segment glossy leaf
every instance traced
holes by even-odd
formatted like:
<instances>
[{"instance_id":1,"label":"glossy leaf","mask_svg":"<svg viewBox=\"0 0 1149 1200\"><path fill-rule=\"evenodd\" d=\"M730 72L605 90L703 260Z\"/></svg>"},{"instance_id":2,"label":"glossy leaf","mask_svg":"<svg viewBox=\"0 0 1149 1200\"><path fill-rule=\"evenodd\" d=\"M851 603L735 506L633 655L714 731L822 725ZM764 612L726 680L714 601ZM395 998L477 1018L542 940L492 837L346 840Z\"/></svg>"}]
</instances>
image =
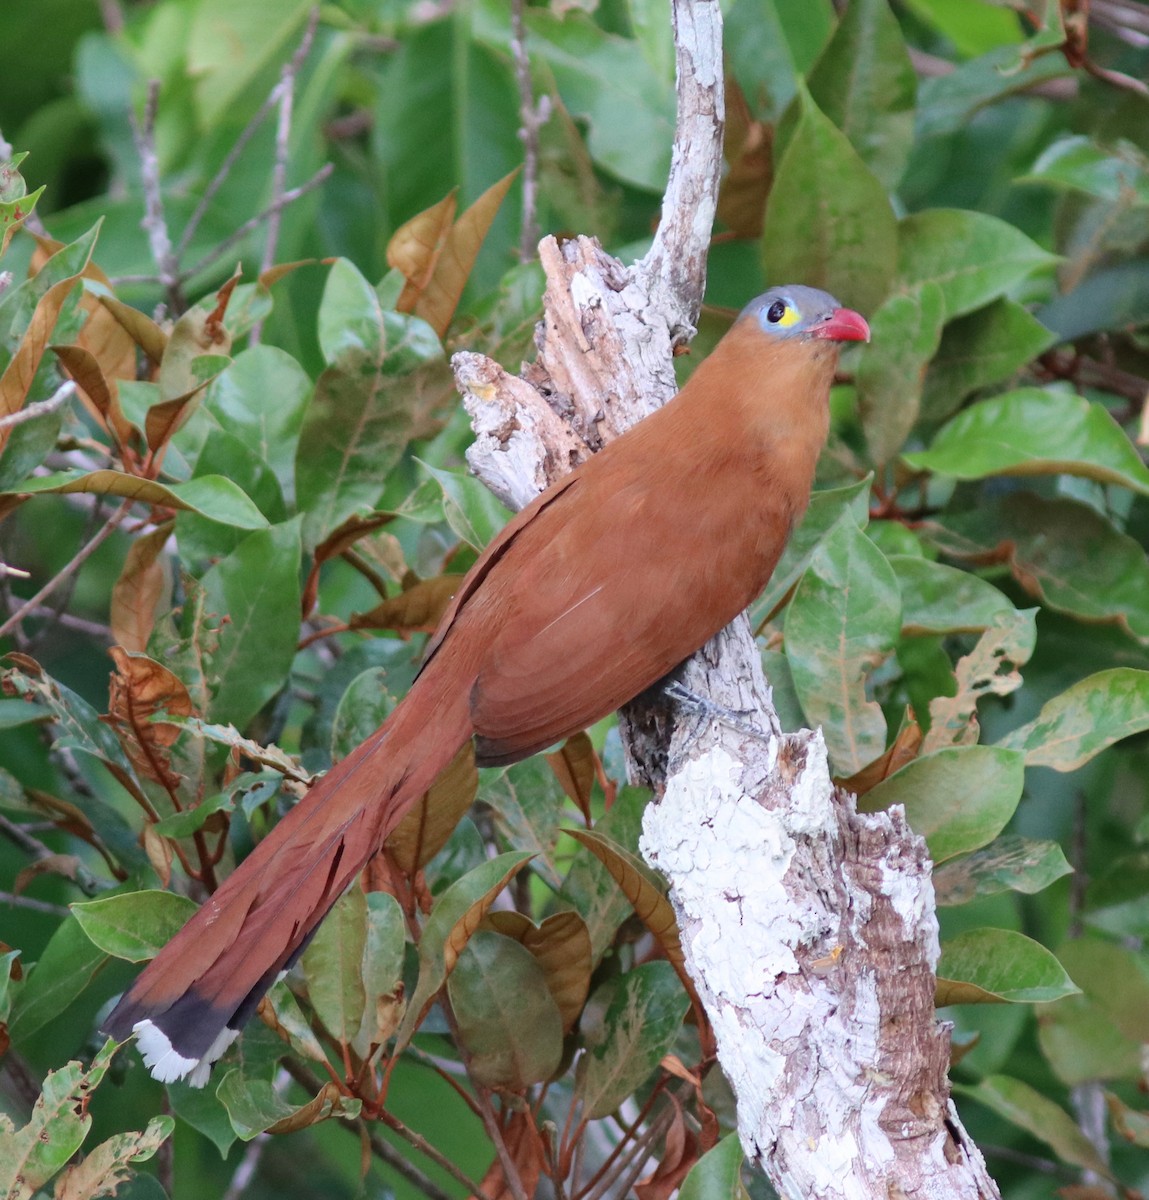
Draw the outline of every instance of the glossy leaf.
<instances>
[{"instance_id":1,"label":"glossy leaf","mask_svg":"<svg viewBox=\"0 0 1149 1200\"><path fill-rule=\"evenodd\" d=\"M219 647L212 660L212 671L219 681L208 714L212 721L242 728L283 685L294 658L299 628L300 579L300 528L298 519L249 535L239 547L202 577L207 609L230 617L220 630Z\"/></svg>"},{"instance_id":2,"label":"glossy leaf","mask_svg":"<svg viewBox=\"0 0 1149 1200\"><path fill-rule=\"evenodd\" d=\"M855 377L860 415L872 462L884 465L900 451L918 419L926 370L938 347L946 314L943 292L935 281L925 281L911 290L890 295L870 319L873 343L864 350Z\"/></svg>"},{"instance_id":3,"label":"glossy leaf","mask_svg":"<svg viewBox=\"0 0 1149 1200\"><path fill-rule=\"evenodd\" d=\"M361 888L353 886L335 905L321 923L300 961L308 990L308 995L317 1017L338 1042L347 1045L357 1036L363 1021L367 1000L362 970L367 937L367 901Z\"/></svg>"},{"instance_id":4,"label":"glossy leaf","mask_svg":"<svg viewBox=\"0 0 1149 1200\"><path fill-rule=\"evenodd\" d=\"M563 1051L562 1021L541 967L529 950L514 940L492 931L479 930L471 937L451 973L447 988L458 1025L460 1038L467 1051L469 1068L480 1082L489 1087L517 1090L547 1080L559 1066Z\"/></svg>"},{"instance_id":5,"label":"glossy leaf","mask_svg":"<svg viewBox=\"0 0 1149 1200\"><path fill-rule=\"evenodd\" d=\"M965 904L979 897L997 894L1009 890L1034 895L1073 870L1057 842L1036 840L1005 834L978 851L952 859L937 867L932 874L935 894L940 907Z\"/></svg>"},{"instance_id":6,"label":"glossy leaf","mask_svg":"<svg viewBox=\"0 0 1149 1200\"><path fill-rule=\"evenodd\" d=\"M1149 207L1149 159L1133 144L1122 139L1110 147L1104 147L1086 135L1068 135L1057 140L1043 150L1029 173L1018 178L1017 183L1044 183L1055 187L1084 192L1102 199Z\"/></svg>"},{"instance_id":7,"label":"glossy leaf","mask_svg":"<svg viewBox=\"0 0 1149 1200\"><path fill-rule=\"evenodd\" d=\"M1014 931L994 928L969 930L945 941L937 971L937 1006L964 1003L1047 1003L1080 991L1051 952L1038 943Z\"/></svg>"},{"instance_id":8,"label":"glossy leaf","mask_svg":"<svg viewBox=\"0 0 1149 1200\"><path fill-rule=\"evenodd\" d=\"M596 1030L585 1058L578 1084L587 1117L592 1119L609 1115L653 1072L672 1045L681 1027L687 1003L679 982L669 963L655 961L639 965L612 983L613 991L601 1030Z\"/></svg>"},{"instance_id":9,"label":"glossy leaf","mask_svg":"<svg viewBox=\"0 0 1149 1200\"><path fill-rule=\"evenodd\" d=\"M906 0L906 7L918 17L949 39L963 56L976 55L1023 40L1019 15L998 7L992 0Z\"/></svg>"},{"instance_id":10,"label":"glossy leaf","mask_svg":"<svg viewBox=\"0 0 1149 1200\"><path fill-rule=\"evenodd\" d=\"M183 483L167 485L115 470L104 469L88 472L66 471L24 480L9 489L9 494L20 495L89 493L129 498L144 504L198 513L220 523L246 529L259 529L267 527L267 520L245 493L227 478L209 475Z\"/></svg>"},{"instance_id":11,"label":"glossy leaf","mask_svg":"<svg viewBox=\"0 0 1149 1200\"><path fill-rule=\"evenodd\" d=\"M7 439L0 450L0 492L9 490L41 465L56 445L65 417L69 415L71 400L66 398L65 403L48 412L43 412L18 424L8 431Z\"/></svg>"},{"instance_id":12,"label":"glossy leaf","mask_svg":"<svg viewBox=\"0 0 1149 1200\"><path fill-rule=\"evenodd\" d=\"M29 1037L62 1012L85 990L96 974L107 962L107 955L87 937L78 919L70 918L58 925L43 951L29 971L26 967L26 977L16 997L8 1024L8 1033L16 1044Z\"/></svg>"},{"instance_id":13,"label":"glossy leaf","mask_svg":"<svg viewBox=\"0 0 1149 1200\"><path fill-rule=\"evenodd\" d=\"M884 556L855 525L843 521L817 549L788 609L785 627L786 648L794 683L808 722L822 727L835 774L852 775L885 751L886 722L879 705L866 697L865 676L894 650L900 630L901 612L896 579Z\"/></svg>"},{"instance_id":14,"label":"glossy leaf","mask_svg":"<svg viewBox=\"0 0 1149 1200\"><path fill-rule=\"evenodd\" d=\"M1085 621L1111 622L1124 628L1141 641L1149 641L1149 561L1142 546L1131 537L1116 530L1112 524L1088 505L1069 499L1047 499L1028 493L1013 493L968 513L947 515L942 523L923 523L922 532L946 553L962 559L1005 562L1022 589L1051 608Z\"/></svg>"},{"instance_id":15,"label":"glossy leaf","mask_svg":"<svg viewBox=\"0 0 1149 1200\"><path fill-rule=\"evenodd\" d=\"M565 796L556 777L544 760L537 757L515 764L483 780L479 799L492 810L497 827L507 845L535 856L535 868L556 888L562 883L555 861L555 844L558 837L560 816Z\"/></svg>"},{"instance_id":16,"label":"glossy leaf","mask_svg":"<svg viewBox=\"0 0 1149 1200\"><path fill-rule=\"evenodd\" d=\"M234 1130L241 1140L250 1141L263 1132L289 1133L331 1118L356 1118L361 1110L362 1101L346 1096L335 1081L325 1083L317 1096L303 1105L293 1105L281 1097L270 1081L257 1078L247 1078L241 1070L234 1069L225 1074L216 1092L226 1108Z\"/></svg>"},{"instance_id":17,"label":"glossy leaf","mask_svg":"<svg viewBox=\"0 0 1149 1200\"><path fill-rule=\"evenodd\" d=\"M898 226L898 281L904 289L932 280L942 288L947 320L969 313L1016 289L1036 271L1051 268L1056 259L1013 226L998 218L970 210L929 209L904 218Z\"/></svg>"},{"instance_id":18,"label":"glossy leaf","mask_svg":"<svg viewBox=\"0 0 1149 1200\"><path fill-rule=\"evenodd\" d=\"M856 0L848 8L808 77L810 93L821 109L848 138L862 160L887 190L895 189L905 169L913 136L916 77L897 21L886 0Z\"/></svg>"},{"instance_id":19,"label":"glossy leaf","mask_svg":"<svg viewBox=\"0 0 1149 1200\"><path fill-rule=\"evenodd\" d=\"M473 476L458 472L438 469L424 462L422 466L442 489L444 514L453 531L464 541L480 551L499 533L512 514Z\"/></svg>"},{"instance_id":20,"label":"glossy leaf","mask_svg":"<svg viewBox=\"0 0 1149 1200\"><path fill-rule=\"evenodd\" d=\"M175 935L198 908L189 898L165 891L144 890L73 904L72 910L80 927L92 943L107 954L132 962L142 962L153 958Z\"/></svg>"},{"instance_id":21,"label":"glossy leaf","mask_svg":"<svg viewBox=\"0 0 1149 1200\"><path fill-rule=\"evenodd\" d=\"M977 1085L961 1087L961 1093L975 1099L1052 1148L1062 1161L1094 1172L1109 1180L1112 1172L1095 1147L1073 1119L1055 1102L1020 1080L1001 1075L994 1075L981 1080Z\"/></svg>"},{"instance_id":22,"label":"glossy leaf","mask_svg":"<svg viewBox=\"0 0 1149 1200\"><path fill-rule=\"evenodd\" d=\"M1060 771L1076 770L1114 742L1149 729L1149 671L1126 668L1115 668L1090 675L1045 704L1036 718L1004 736L997 744L1023 751L1027 765L1051 767Z\"/></svg>"},{"instance_id":23,"label":"glossy leaf","mask_svg":"<svg viewBox=\"0 0 1149 1200\"><path fill-rule=\"evenodd\" d=\"M1028 388L980 402L959 414L940 431L927 451L904 456L912 467L964 479L977 479L993 475L1041 475L1065 473L1128 487L1142 494L1149 494L1149 470L1119 425L1102 405L1068 393Z\"/></svg>"},{"instance_id":24,"label":"glossy leaf","mask_svg":"<svg viewBox=\"0 0 1149 1200\"><path fill-rule=\"evenodd\" d=\"M507 853L488 860L451 885L437 900L423 929L419 950L420 964L419 977L403 1021L397 1033L396 1051L405 1046L414 1032L423 1010L453 969L460 953L480 924L491 904L513 876L529 861L531 855L524 853Z\"/></svg>"},{"instance_id":25,"label":"glossy leaf","mask_svg":"<svg viewBox=\"0 0 1149 1200\"><path fill-rule=\"evenodd\" d=\"M1018 303L1002 297L946 325L938 350L927 370L921 402L922 415L929 420L941 420L957 410L963 399L979 389L1007 380L1053 344L1055 335Z\"/></svg>"},{"instance_id":26,"label":"glossy leaf","mask_svg":"<svg viewBox=\"0 0 1149 1200\"><path fill-rule=\"evenodd\" d=\"M894 554L887 557L895 574L902 600L902 627L904 635L918 635L979 632L1013 616L1015 607L1002 592L979 576L917 556Z\"/></svg>"},{"instance_id":27,"label":"glossy leaf","mask_svg":"<svg viewBox=\"0 0 1149 1200\"><path fill-rule=\"evenodd\" d=\"M988 844L1001 832L1018 806L1024 781L1024 760L1019 752L973 745L935 751L913 761L866 793L862 807L867 811L877 811L900 803L913 830L925 837L933 860L937 863Z\"/></svg>"},{"instance_id":28,"label":"glossy leaf","mask_svg":"<svg viewBox=\"0 0 1149 1200\"><path fill-rule=\"evenodd\" d=\"M896 257L897 225L884 188L867 168L844 134L823 114L803 88L796 99L797 122L778 162L768 202L762 239L763 259L767 277L775 281L800 280L828 291L845 304L868 313L876 309L888 293Z\"/></svg>"}]
</instances>

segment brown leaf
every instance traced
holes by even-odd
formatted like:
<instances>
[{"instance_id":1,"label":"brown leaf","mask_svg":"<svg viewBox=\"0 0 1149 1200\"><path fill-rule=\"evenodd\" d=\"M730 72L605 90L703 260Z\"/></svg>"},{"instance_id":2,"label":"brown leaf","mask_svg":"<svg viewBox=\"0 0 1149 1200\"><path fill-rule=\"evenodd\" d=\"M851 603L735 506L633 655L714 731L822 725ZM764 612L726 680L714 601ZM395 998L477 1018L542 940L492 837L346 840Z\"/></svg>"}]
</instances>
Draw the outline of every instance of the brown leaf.
<instances>
[{"instance_id":1,"label":"brown leaf","mask_svg":"<svg viewBox=\"0 0 1149 1200\"><path fill-rule=\"evenodd\" d=\"M584 731L567 739L559 750L545 755L547 761L567 796L575 803L587 821L591 820L590 803L592 790L598 767L597 756L589 737Z\"/></svg>"},{"instance_id":2,"label":"brown leaf","mask_svg":"<svg viewBox=\"0 0 1149 1200\"><path fill-rule=\"evenodd\" d=\"M589 932L581 916L571 910L553 914L537 926L524 914L511 910L488 913L484 924L504 935L513 938L530 951L543 969L548 988L560 1012L564 1034L569 1033L581 1015L588 994L593 964L593 952Z\"/></svg>"},{"instance_id":3,"label":"brown leaf","mask_svg":"<svg viewBox=\"0 0 1149 1200\"><path fill-rule=\"evenodd\" d=\"M79 282L79 276L73 276L58 281L46 290L37 303L27 329L0 378L0 418L20 411L23 407L65 301ZM12 428L0 428L0 450L6 445Z\"/></svg>"},{"instance_id":4,"label":"brown leaf","mask_svg":"<svg viewBox=\"0 0 1149 1200\"><path fill-rule=\"evenodd\" d=\"M666 1137L663 1155L654 1173L633 1186L637 1200L669 1200L699 1157L698 1141L686 1127L681 1104L672 1094L667 1097L676 1111Z\"/></svg>"},{"instance_id":5,"label":"brown leaf","mask_svg":"<svg viewBox=\"0 0 1149 1200\"><path fill-rule=\"evenodd\" d=\"M171 521L134 541L129 549L120 575L112 591L110 610L110 624L114 638L126 651L144 653L154 626L157 607L166 590L167 578L160 556L174 526Z\"/></svg>"},{"instance_id":6,"label":"brown leaf","mask_svg":"<svg viewBox=\"0 0 1149 1200\"><path fill-rule=\"evenodd\" d=\"M363 538L368 536L394 520L396 515L391 511L380 510L364 515L352 515L335 528L316 548L313 556L311 569L303 589L301 611L305 620L316 605L319 582L320 569L324 563L343 554Z\"/></svg>"},{"instance_id":7,"label":"brown leaf","mask_svg":"<svg viewBox=\"0 0 1149 1200\"><path fill-rule=\"evenodd\" d=\"M325 1120L341 1117L347 1114L344 1093L337 1083L328 1080L322 1087L316 1096L293 1113L270 1126L266 1132L273 1134L282 1134L295 1132Z\"/></svg>"},{"instance_id":8,"label":"brown leaf","mask_svg":"<svg viewBox=\"0 0 1149 1200\"><path fill-rule=\"evenodd\" d=\"M72 880L76 878L77 870L80 865L80 860L76 855L55 853L47 855L19 871L13 884L13 892L18 895L37 877L44 874L51 874Z\"/></svg>"},{"instance_id":9,"label":"brown leaf","mask_svg":"<svg viewBox=\"0 0 1149 1200\"><path fill-rule=\"evenodd\" d=\"M414 312L420 295L430 281L451 229L457 208L457 189L454 189L441 201L417 214L398 228L388 243L386 257L389 266L400 271L408 281L395 307L401 312Z\"/></svg>"},{"instance_id":10,"label":"brown leaf","mask_svg":"<svg viewBox=\"0 0 1149 1200\"><path fill-rule=\"evenodd\" d=\"M157 367L162 360L168 337L161 327L143 313L112 296L100 295L99 302L135 343Z\"/></svg>"},{"instance_id":11,"label":"brown leaf","mask_svg":"<svg viewBox=\"0 0 1149 1200\"><path fill-rule=\"evenodd\" d=\"M473 803L478 788L478 776L475 764L473 743L468 741L438 778L422 799L403 819L386 841L387 852L399 868L409 876L426 864L447 842L459 821Z\"/></svg>"},{"instance_id":12,"label":"brown leaf","mask_svg":"<svg viewBox=\"0 0 1149 1200\"><path fill-rule=\"evenodd\" d=\"M720 185L717 212L718 218L736 238L755 239L761 236L766 205L773 177L773 128L753 118L741 88L731 77L725 82L727 120L724 144L724 155L728 164L728 170Z\"/></svg>"},{"instance_id":13,"label":"brown leaf","mask_svg":"<svg viewBox=\"0 0 1149 1200\"><path fill-rule=\"evenodd\" d=\"M908 709L903 723L890 747L880 756L849 778L834 781L842 788L860 797L918 756L923 740L923 732Z\"/></svg>"},{"instance_id":14,"label":"brown leaf","mask_svg":"<svg viewBox=\"0 0 1149 1200\"><path fill-rule=\"evenodd\" d=\"M433 272L415 303L414 312L428 322L441 337L445 335L484 240L504 198L518 172L517 168L489 188L468 208L451 228L434 265Z\"/></svg>"},{"instance_id":15,"label":"brown leaf","mask_svg":"<svg viewBox=\"0 0 1149 1200\"><path fill-rule=\"evenodd\" d=\"M186 687L178 677L166 667L143 654L129 652L114 645L109 652L117 667L110 680L109 713L102 719L114 729L135 769L142 775L159 783L173 793L181 782L171 767L169 750L181 732L178 726L151 720L160 712L186 717L193 715L193 706Z\"/></svg>"},{"instance_id":16,"label":"brown leaf","mask_svg":"<svg viewBox=\"0 0 1149 1200\"><path fill-rule=\"evenodd\" d=\"M525 1107L514 1110L503 1134L505 1148L516 1169L523 1193L529 1197L536 1195L546 1162L544 1145L530 1108ZM517 1193L508 1186L501 1159L497 1155L480 1183L482 1195L489 1200L512 1200Z\"/></svg>"},{"instance_id":17,"label":"brown leaf","mask_svg":"<svg viewBox=\"0 0 1149 1200\"><path fill-rule=\"evenodd\" d=\"M686 970L677 924L672 907L655 881L653 873L635 857L597 831L568 828L564 831L580 842L601 861L630 902L636 914L660 944L668 960L674 968L698 1012L703 1010L692 981Z\"/></svg>"},{"instance_id":18,"label":"brown leaf","mask_svg":"<svg viewBox=\"0 0 1149 1200\"><path fill-rule=\"evenodd\" d=\"M53 345L51 349L78 387L81 401L114 440L121 451L142 445L142 435L126 417L121 408L117 384L114 378L106 376L97 357L82 345Z\"/></svg>"},{"instance_id":19,"label":"brown leaf","mask_svg":"<svg viewBox=\"0 0 1149 1200\"><path fill-rule=\"evenodd\" d=\"M405 634L434 631L451 601L463 576L455 574L446 574L405 584L400 593L383 601L368 613L352 614L348 624L351 629L389 629Z\"/></svg>"}]
</instances>

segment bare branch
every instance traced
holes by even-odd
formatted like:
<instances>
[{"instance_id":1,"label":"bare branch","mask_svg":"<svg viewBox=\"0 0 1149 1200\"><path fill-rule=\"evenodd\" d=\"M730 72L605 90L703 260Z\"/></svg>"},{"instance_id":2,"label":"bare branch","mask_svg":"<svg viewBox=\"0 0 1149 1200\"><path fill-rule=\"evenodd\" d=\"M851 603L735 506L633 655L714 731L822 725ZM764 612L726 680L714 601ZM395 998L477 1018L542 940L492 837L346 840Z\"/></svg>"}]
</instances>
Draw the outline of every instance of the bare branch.
<instances>
[{"instance_id":1,"label":"bare branch","mask_svg":"<svg viewBox=\"0 0 1149 1200\"><path fill-rule=\"evenodd\" d=\"M50 398L29 404L23 408L0 418L0 432L52 413L65 406L77 390L73 381L69 380L62 384Z\"/></svg>"},{"instance_id":2,"label":"bare branch","mask_svg":"<svg viewBox=\"0 0 1149 1200\"><path fill-rule=\"evenodd\" d=\"M273 211L282 209L321 185L329 177L333 170L333 164L327 163L307 182L282 194L278 200L247 221L224 240L205 255L198 263L180 274L181 283L186 282L215 263L251 232L262 224Z\"/></svg>"},{"instance_id":3,"label":"bare branch","mask_svg":"<svg viewBox=\"0 0 1149 1200\"><path fill-rule=\"evenodd\" d=\"M173 250L164 212L159 164L154 135L160 85L159 80L150 80L144 116L142 123L133 112L131 119L133 138L139 158L145 201L145 216L141 224L148 236L153 259L156 264L159 277L166 291L169 305L174 313L183 312L185 304L180 285L178 256Z\"/></svg>"},{"instance_id":4,"label":"bare branch","mask_svg":"<svg viewBox=\"0 0 1149 1200\"><path fill-rule=\"evenodd\" d=\"M544 94L535 102L533 92L523 16L524 0L511 0L511 47L519 95L520 121L519 137L524 146L523 195L519 258L522 263L536 259L539 236L538 212L539 129L550 118L550 98Z\"/></svg>"}]
</instances>

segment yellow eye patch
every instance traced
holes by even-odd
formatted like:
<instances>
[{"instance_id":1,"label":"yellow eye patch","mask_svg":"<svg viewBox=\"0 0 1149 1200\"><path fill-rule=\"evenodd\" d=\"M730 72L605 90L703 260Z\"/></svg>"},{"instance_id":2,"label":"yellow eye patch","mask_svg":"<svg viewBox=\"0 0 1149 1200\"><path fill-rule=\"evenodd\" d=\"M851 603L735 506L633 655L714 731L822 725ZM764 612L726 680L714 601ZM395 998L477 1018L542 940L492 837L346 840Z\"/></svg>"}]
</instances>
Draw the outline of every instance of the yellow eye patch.
<instances>
[{"instance_id":1,"label":"yellow eye patch","mask_svg":"<svg viewBox=\"0 0 1149 1200\"><path fill-rule=\"evenodd\" d=\"M786 328L793 326L800 321L801 317L800 313L791 304L786 303L784 312L776 324L781 327Z\"/></svg>"}]
</instances>

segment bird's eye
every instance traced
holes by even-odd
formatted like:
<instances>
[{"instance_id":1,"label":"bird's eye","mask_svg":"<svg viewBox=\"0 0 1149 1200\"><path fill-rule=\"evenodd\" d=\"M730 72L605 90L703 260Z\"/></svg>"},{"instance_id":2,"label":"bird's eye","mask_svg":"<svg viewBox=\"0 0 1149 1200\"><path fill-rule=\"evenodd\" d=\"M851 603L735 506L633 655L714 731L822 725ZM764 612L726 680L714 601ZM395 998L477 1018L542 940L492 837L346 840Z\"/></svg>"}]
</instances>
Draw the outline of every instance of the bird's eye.
<instances>
[{"instance_id":1,"label":"bird's eye","mask_svg":"<svg viewBox=\"0 0 1149 1200\"><path fill-rule=\"evenodd\" d=\"M775 300L766 313L767 319L771 324L776 324L781 323L787 312L788 306L783 300Z\"/></svg>"}]
</instances>

